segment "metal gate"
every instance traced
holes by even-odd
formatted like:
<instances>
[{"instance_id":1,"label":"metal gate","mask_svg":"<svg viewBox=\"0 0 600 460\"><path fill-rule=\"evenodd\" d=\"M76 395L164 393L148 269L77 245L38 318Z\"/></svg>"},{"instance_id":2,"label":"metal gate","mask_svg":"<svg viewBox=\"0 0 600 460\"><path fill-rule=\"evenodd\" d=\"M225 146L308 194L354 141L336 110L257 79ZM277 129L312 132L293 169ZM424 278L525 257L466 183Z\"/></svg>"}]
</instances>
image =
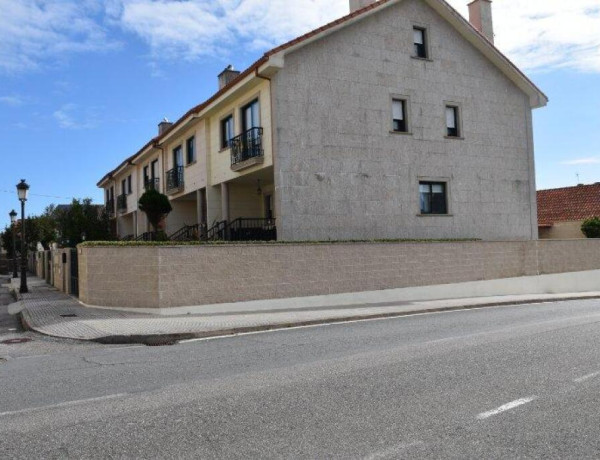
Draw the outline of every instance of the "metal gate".
<instances>
[{"instance_id":1,"label":"metal gate","mask_svg":"<svg viewBox=\"0 0 600 460\"><path fill-rule=\"evenodd\" d=\"M74 296L79 296L79 290L78 267L78 256L77 249L71 249L70 266L70 294Z\"/></svg>"}]
</instances>

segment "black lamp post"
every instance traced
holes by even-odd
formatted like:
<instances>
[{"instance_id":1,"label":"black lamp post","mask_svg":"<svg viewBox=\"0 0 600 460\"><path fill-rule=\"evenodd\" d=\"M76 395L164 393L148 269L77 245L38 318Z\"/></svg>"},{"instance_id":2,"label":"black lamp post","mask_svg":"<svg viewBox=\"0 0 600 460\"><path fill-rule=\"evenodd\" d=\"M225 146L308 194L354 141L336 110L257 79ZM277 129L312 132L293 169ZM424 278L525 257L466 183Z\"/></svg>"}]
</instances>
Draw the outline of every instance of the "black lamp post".
<instances>
[{"instance_id":1,"label":"black lamp post","mask_svg":"<svg viewBox=\"0 0 600 460\"><path fill-rule=\"evenodd\" d=\"M12 230L12 234L13 260L13 273L12 278L17 278L18 276L17 268L16 243L16 237L15 232L17 212L13 209L9 214L11 223Z\"/></svg>"},{"instance_id":2,"label":"black lamp post","mask_svg":"<svg viewBox=\"0 0 600 460\"><path fill-rule=\"evenodd\" d=\"M17 186L18 197L21 202L21 274L20 293L28 293L27 280L27 249L25 229L25 202L27 201L29 186L23 178Z\"/></svg>"}]
</instances>

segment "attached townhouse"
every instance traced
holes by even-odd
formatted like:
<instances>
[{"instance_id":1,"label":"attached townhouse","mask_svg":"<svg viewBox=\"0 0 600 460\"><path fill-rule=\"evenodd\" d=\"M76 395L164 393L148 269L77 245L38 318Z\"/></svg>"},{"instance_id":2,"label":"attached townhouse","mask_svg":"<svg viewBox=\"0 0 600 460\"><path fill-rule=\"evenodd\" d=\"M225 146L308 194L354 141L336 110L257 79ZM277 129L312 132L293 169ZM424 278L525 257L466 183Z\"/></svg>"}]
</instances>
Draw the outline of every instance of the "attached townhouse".
<instances>
[{"instance_id":1,"label":"attached townhouse","mask_svg":"<svg viewBox=\"0 0 600 460\"><path fill-rule=\"evenodd\" d=\"M165 222L165 232L174 239L215 238L243 239L318 240L405 238L466 238L524 240L538 238L532 119L532 110L547 105L548 98L494 46L491 0L475 0L469 4L470 23L443 0L350 0L350 14L270 51L242 73L227 67L219 77L219 90L212 98L193 108L174 123L161 122L158 135L99 182L120 238L144 238L149 229L145 216L137 209L137 201L146 188L153 187L169 196L174 209Z\"/></svg>"}]
</instances>

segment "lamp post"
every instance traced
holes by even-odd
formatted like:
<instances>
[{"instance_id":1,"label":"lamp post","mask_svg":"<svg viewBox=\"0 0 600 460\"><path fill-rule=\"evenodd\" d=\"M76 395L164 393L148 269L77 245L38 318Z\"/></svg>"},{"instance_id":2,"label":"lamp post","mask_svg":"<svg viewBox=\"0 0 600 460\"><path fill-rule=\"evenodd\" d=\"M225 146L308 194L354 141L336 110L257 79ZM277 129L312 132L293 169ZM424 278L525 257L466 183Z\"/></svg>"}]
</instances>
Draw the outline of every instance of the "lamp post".
<instances>
[{"instance_id":1,"label":"lamp post","mask_svg":"<svg viewBox=\"0 0 600 460\"><path fill-rule=\"evenodd\" d=\"M23 178L20 183L16 186L19 200L21 201L21 276L20 293L28 293L27 280L27 249L25 229L25 202L27 201L29 186Z\"/></svg>"},{"instance_id":2,"label":"lamp post","mask_svg":"<svg viewBox=\"0 0 600 460\"><path fill-rule=\"evenodd\" d=\"M13 260L13 273L12 278L17 278L18 276L17 270L16 241L16 236L15 232L17 212L13 209L9 214L11 223L12 230L12 234Z\"/></svg>"}]
</instances>

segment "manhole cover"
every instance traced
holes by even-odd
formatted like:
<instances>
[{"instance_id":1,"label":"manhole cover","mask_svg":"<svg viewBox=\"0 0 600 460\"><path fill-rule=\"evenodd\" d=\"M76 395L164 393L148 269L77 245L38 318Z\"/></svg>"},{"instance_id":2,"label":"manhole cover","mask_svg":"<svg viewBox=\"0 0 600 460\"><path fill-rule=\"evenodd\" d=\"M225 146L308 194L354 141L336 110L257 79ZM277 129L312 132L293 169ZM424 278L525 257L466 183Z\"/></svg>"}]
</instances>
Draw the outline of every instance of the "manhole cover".
<instances>
[{"instance_id":1,"label":"manhole cover","mask_svg":"<svg viewBox=\"0 0 600 460\"><path fill-rule=\"evenodd\" d=\"M0 343L8 345L25 343L28 342L32 341L32 339L28 338L14 338L16 339L11 339L5 340L1 342Z\"/></svg>"},{"instance_id":2,"label":"manhole cover","mask_svg":"<svg viewBox=\"0 0 600 460\"><path fill-rule=\"evenodd\" d=\"M59 316L66 318L77 317L77 315L75 314L63 314Z\"/></svg>"}]
</instances>

